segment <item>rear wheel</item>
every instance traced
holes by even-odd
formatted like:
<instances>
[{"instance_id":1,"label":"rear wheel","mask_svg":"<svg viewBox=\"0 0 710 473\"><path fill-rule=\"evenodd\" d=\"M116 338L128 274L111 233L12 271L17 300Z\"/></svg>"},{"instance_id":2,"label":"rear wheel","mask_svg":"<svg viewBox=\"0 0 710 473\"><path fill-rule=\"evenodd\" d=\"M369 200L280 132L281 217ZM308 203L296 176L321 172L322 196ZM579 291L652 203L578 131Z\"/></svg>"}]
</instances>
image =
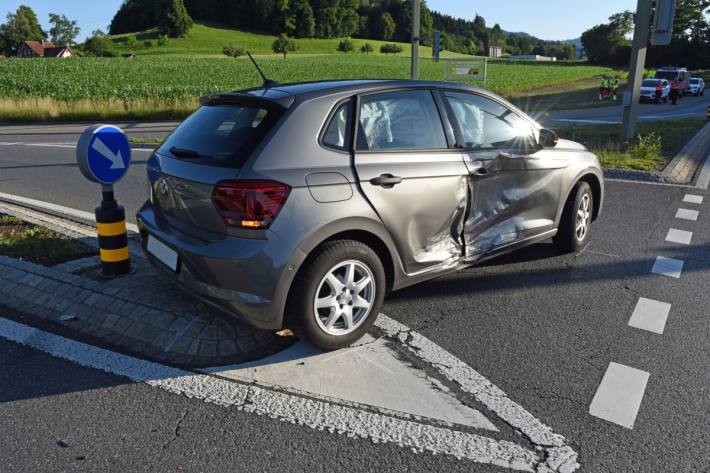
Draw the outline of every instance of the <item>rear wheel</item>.
<instances>
[{"instance_id":1,"label":"rear wheel","mask_svg":"<svg viewBox=\"0 0 710 473\"><path fill-rule=\"evenodd\" d=\"M350 240L339 240L324 244L297 277L291 292L285 321L298 337L304 339L322 349L331 350L347 347L362 337L370 329L378 314L385 294L385 275L383 266L376 253L369 247L361 242Z\"/></svg>"},{"instance_id":2,"label":"rear wheel","mask_svg":"<svg viewBox=\"0 0 710 473\"><path fill-rule=\"evenodd\" d=\"M581 251L588 243L590 236L591 224L594 206L594 198L591 188L587 182L578 182L573 189L565 206L558 230L558 234L553 239L554 243L560 251L565 253Z\"/></svg>"}]
</instances>

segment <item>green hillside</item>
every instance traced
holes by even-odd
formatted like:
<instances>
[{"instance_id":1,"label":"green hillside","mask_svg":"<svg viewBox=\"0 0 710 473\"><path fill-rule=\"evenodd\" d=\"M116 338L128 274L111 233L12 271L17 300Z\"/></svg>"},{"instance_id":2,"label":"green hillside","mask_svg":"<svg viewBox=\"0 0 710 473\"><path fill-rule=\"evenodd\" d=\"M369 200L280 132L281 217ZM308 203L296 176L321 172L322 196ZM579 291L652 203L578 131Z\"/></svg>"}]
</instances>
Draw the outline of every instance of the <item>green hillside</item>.
<instances>
[{"instance_id":1,"label":"green hillside","mask_svg":"<svg viewBox=\"0 0 710 473\"><path fill-rule=\"evenodd\" d=\"M223 46L231 43L244 48L253 54L260 55L272 55L271 45L276 38L272 35L242 31L219 25L196 23L191 29L188 37L171 39L166 47L158 46L158 30L150 30L133 34L138 41L134 48L128 48L126 44L126 35L117 35L111 37L120 53L133 52L137 55L183 55L208 57L213 56L221 56ZM341 38L325 39L312 39L297 39L298 50L294 54L307 55L336 53L345 54L336 50ZM360 48L364 43L370 43L375 51L372 55L380 55L379 50L381 45L386 42L374 40L352 39L356 50L348 54L361 55ZM432 48L422 46L420 50L420 57L432 57ZM403 47L403 52L399 56L410 56L410 45L406 43L396 43ZM442 58L467 57L457 53L443 52ZM152 44L149 48L144 45L147 40Z\"/></svg>"}]
</instances>

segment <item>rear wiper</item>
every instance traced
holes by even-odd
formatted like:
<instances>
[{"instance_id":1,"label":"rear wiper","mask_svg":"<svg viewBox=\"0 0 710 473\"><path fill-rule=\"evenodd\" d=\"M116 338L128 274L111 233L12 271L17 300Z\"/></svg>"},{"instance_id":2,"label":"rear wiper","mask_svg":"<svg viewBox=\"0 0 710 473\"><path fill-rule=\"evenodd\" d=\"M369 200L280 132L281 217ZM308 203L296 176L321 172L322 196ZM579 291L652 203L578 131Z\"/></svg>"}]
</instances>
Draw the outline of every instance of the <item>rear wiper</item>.
<instances>
[{"instance_id":1,"label":"rear wiper","mask_svg":"<svg viewBox=\"0 0 710 473\"><path fill-rule=\"evenodd\" d=\"M211 158L210 156L202 154L196 151L182 148L173 147L169 150L171 154L177 157L186 158Z\"/></svg>"}]
</instances>

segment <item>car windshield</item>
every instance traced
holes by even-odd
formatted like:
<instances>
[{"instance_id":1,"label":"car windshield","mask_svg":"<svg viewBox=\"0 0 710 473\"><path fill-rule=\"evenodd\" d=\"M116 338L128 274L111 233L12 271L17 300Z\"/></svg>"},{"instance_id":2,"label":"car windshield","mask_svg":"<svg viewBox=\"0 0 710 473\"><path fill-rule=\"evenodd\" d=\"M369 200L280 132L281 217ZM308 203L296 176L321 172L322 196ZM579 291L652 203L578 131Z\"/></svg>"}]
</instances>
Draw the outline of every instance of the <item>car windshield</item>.
<instances>
[{"instance_id":1,"label":"car windshield","mask_svg":"<svg viewBox=\"0 0 710 473\"><path fill-rule=\"evenodd\" d=\"M231 104L227 105L207 105L200 108L179 126L159 148L158 153L182 159L193 159L220 161L228 161L233 165L235 159L239 165L246 159L253 149L278 118L279 113L262 108Z\"/></svg>"},{"instance_id":2,"label":"car windshield","mask_svg":"<svg viewBox=\"0 0 710 473\"><path fill-rule=\"evenodd\" d=\"M679 74L677 71L671 71L657 71L655 75L656 78L670 80L675 80L677 79Z\"/></svg>"},{"instance_id":3,"label":"car windshield","mask_svg":"<svg viewBox=\"0 0 710 473\"><path fill-rule=\"evenodd\" d=\"M642 87L656 87L659 83L661 81L650 79L648 80L644 80L642 83Z\"/></svg>"}]
</instances>

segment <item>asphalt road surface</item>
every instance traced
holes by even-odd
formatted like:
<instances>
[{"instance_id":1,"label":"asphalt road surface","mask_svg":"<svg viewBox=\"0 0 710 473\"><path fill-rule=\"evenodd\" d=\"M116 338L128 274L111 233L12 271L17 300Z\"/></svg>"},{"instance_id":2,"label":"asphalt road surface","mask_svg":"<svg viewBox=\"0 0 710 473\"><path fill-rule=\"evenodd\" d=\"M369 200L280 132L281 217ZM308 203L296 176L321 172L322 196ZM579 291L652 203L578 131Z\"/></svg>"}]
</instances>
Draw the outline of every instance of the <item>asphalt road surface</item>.
<instances>
[{"instance_id":1,"label":"asphalt road surface","mask_svg":"<svg viewBox=\"0 0 710 473\"><path fill-rule=\"evenodd\" d=\"M586 109L564 110L526 110L530 115L534 117L543 125L552 127L570 124L586 125L603 124L611 124L622 123L622 105ZM694 118L705 118L710 104L710 96L706 95L701 97L685 96L675 105L667 104L641 103L639 110L639 121L657 121Z\"/></svg>"},{"instance_id":2,"label":"asphalt road surface","mask_svg":"<svg viewBox=\"0 0 710 473\"><path fill-rule=\"evenodd\" d=\"M382 313L418 331L481 373L524 408L566 438L578 454L582 472L710 472L710 375L708 308L710 303L710 195L705 189L608 180L606 206L602 217L593 226L591 243L580 255L558 255L549 243L539 244L501 259L392 294L386 301ZM334 434L209 404L68 362L0 338L0 431L3 471L382 471L507 471L447 456L415 453L397 446ZM99 190L83 180L75 166L72 148L0 144L0 190L90 212L98 202ZM132 170L116 191L131 216L145 198L143 155L136 153ZM638 401L636 421L623 428L632 406L607 406L611 419L600 419L597 409L609 393L622 391ZM633 313L642 299L670 304L653 317L639 319ZM676 277L654 273L658 256L684 262Z\"/></svg>"}]
</instances>

